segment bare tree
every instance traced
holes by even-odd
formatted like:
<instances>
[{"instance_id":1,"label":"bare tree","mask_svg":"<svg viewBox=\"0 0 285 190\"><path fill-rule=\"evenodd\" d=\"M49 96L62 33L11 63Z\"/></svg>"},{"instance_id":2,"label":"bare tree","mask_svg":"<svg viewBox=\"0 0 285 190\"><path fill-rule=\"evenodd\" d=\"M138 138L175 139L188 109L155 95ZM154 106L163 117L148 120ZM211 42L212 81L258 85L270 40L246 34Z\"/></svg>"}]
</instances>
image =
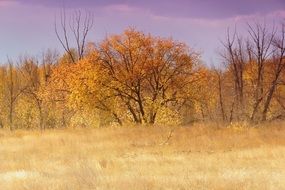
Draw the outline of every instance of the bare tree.
<instances>
[{"instance_id":1,"label":"bare tree","mask_svg":"<svg viewBox=\"0 0 285 190\"><path fill-rule=\"evenodd\" d=\"M244 94L244 74L245 66L248 60L247 57L245 50L244 45L243 39L237 34L236 29L232 36L231 35L228 28L227 32L227 35L226 42L223 42L224 47L225 49L225 53L221 55L225 60L227 65L230 70L233 79L234 85L234 99L232 105L233 105L231 109L231 118L233 117L234 107L236 105L237 105L237 109L242 111L243 114Z\"/></svg>"},{"instance_id":2,"label":"bare tree","mask_svg":"<svg viewBox=\"0 0 285 190\"><path fill-rule=\"evenodd\" d=\"M267 63L267 59L271 56L273 52L272 50L272 46L275 35L275 31L274 27L271 31L268 31L268 29L266 25L261 25L263 24L255 23L257 24L253 25L248 24L248 32L250 37L248 43L250 47L249 51L255 61L257 68L257 79L255 87L254 97L254 101L253 110L251 116L251 120L253 121L254 120L259 108L260 104L262 101L264 97L264 84L263 86L264 78L264 72L265 64Z\"/></svg>"},{"instance_id":3,"label":"bare tree","mask_svg":"<svg viewBox=\"0 0 285 190\"><path fill-rule=\"evenodd\" d=\"M74 12L69 18L67 18L65 9L63 9L60 13L59 23L58 25L56 20L55 23L55 31L57 38L61 44L65 51L69 56L72 62L75 63L79 60L81 60L84 56L85 50L85 46L88 34L92 28L93 26L94 21L93 16L90 12L86 11L85 11L84 15L80 10ZM75 47L71 46L72 43L75 43Z\"/></svg>"},{"instance_id":4,"label":"bare tree","mask_svg":"<svg viewBox=\"0 0 285 190\"><path fill-rule=\"evenodd\" d=\"M274 75L273 81L271 83L269 91L266 97L266 98L262 114L262 120L265 121L266 119L268 110L274 93L278 84L279 79L281 74L285 67L285 62L284 58L285 54L285 26L284 22L281 26L281 34L279 38L277 37L275 37L273 41L273 45L275 48L274 54L272 59L272 63Z\"/></svg>"}]
</instances>

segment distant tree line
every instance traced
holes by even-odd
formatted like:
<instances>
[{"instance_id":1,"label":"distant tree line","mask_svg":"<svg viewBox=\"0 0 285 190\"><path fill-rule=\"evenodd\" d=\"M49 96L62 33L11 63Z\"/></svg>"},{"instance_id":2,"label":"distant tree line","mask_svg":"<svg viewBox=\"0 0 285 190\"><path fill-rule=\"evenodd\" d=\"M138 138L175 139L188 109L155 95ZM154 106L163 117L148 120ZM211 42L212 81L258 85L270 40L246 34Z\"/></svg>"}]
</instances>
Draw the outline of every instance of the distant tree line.
<instances>
[{"instance_id":1,"label":"distant tree line","mask_svg":"<svg viewBox=\"0 0 285 190\"><path fill-rule=\"evenodd\" d=\"M6 64L2 64L0 68L0 126L12 129L23 128L29 129L36 128L42 129L75 126L87 127L92 126L123 125L173 125L186 124L197 121L217 121L230 122L237 121L260 122L285 118L285 25L281 24L276 27L271 28L264 24L255 23L247 25L248 35L242 35L236 31L232 32L228 31L224 41L221 55L223 63L221 68L210 68L202 64L199 53L190 48L184 43L178 42L170 38L157 37L129 28L119 35L113 35L108 37L100 43L87 42L87 36L93 25L93 19L91 14L78 11L68 18L63 10L58 21L55 25L55 32L58 39L65 51L63 55L51 50L44 52L41 57L25 56L20 57L16 60L8 60Z\"/></svg>"}]
</instances>

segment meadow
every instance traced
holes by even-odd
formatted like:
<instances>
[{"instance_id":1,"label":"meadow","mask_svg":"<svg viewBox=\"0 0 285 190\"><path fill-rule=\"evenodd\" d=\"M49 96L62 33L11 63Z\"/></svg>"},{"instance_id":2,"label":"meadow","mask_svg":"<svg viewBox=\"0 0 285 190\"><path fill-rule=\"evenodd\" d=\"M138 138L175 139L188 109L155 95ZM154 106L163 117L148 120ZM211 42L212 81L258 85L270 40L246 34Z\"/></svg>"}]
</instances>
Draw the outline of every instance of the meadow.
<instances>
[{"instance_id":1,"label":"meadow","mask_svg":"<svg viewBox=\"0 0 285 190\"><path fill-rule=\"evenodd\" d=\"M136 189L140 190L163 189L178 189L182 190L195 189L236 189L274 189L278 190L285 189L285 122L276 122L275 123L252 126L245 123L227 125L215 124L196 124L192 126L176 127L165 127L161 126L151 127L109 127L92 129L87 128L58 129L41 131L37 130L18 130L14 131L0 130L0 190L75 190L114 189Z\"/></svg>"}]
</instances>

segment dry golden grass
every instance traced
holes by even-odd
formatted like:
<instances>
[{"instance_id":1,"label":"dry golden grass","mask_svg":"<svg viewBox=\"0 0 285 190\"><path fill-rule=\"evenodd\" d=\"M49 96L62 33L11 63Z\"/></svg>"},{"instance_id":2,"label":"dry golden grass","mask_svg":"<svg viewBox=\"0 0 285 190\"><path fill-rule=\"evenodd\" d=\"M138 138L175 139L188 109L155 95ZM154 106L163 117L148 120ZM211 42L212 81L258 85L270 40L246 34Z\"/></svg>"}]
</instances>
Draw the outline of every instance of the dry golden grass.
<instances>
[{"instance_id":1,"label":"dry golden grass","mask_svg":"<svg viewBox=\"0 0 285 190\"><path fill-rule=\"evenodd\" d=\"M168 141L169 132L174 128L162 127L111 128L87 129L50 130L42 133L38 131L0 131L0 190L65 190L122 189L206 189L251 189L274 189L278 190L285 189L285 123L276 123L269 126L251 127L234 125L230 128L221 128L214 124L200 124L190 127L176 127Z\"/></svg>"}]
</instances>

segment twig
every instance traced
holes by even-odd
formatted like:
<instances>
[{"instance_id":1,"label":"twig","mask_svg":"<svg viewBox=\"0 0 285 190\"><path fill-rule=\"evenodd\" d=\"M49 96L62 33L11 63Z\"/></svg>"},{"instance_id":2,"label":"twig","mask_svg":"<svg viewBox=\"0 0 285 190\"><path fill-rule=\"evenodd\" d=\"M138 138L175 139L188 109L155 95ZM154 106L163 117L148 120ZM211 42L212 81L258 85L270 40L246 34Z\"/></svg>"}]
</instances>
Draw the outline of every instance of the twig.
<instances>
[{"instance_id":1,"label":"twig","mask_svg":"<svg viewBox=\"0 0 285 190\"><path fill-rule=\"evenodd\" d=\"M159 144L159 145L163 145L168 144L169 141L173 135L173 133L175 129L173 128L169 133L165 141Z\"/></svg>"}]
</instances>

